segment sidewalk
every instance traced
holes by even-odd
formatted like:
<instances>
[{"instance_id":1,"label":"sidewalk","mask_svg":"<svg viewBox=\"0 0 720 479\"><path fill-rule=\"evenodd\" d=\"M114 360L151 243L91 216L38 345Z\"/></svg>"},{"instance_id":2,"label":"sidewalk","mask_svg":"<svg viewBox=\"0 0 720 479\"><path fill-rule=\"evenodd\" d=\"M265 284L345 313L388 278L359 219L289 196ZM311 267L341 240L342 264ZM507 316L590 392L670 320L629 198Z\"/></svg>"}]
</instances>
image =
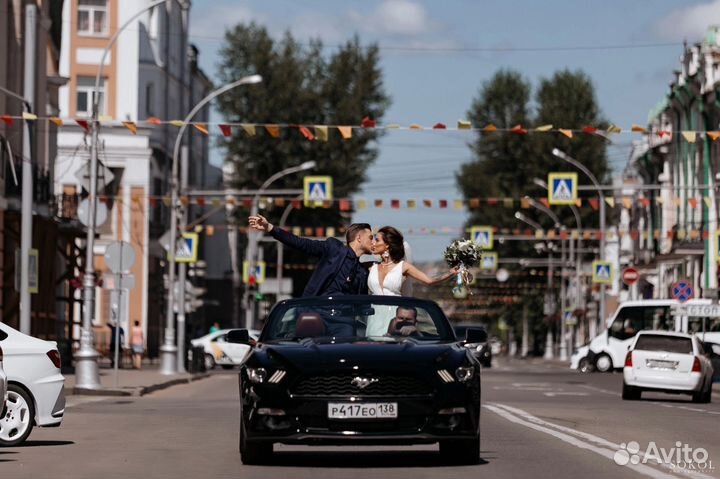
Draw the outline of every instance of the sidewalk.
<instances>
[{"instance_id":1,"label":"sidewalk","mask_svg":"<svg viewBox=\"0 0 720 479\"><path fill-rule=\"evenodd\" d=\"M76 375L64 373L66 395L124 396L140 396L176 385L183 384L209 377L209 373L186 373L171 375L162 375L157 364L144 365L141 370L123 368L118 370L117 388L115 385L115 370L101 366L99 372L102 389L89 389L76 387Z\"/></svg>"}]
</instances>

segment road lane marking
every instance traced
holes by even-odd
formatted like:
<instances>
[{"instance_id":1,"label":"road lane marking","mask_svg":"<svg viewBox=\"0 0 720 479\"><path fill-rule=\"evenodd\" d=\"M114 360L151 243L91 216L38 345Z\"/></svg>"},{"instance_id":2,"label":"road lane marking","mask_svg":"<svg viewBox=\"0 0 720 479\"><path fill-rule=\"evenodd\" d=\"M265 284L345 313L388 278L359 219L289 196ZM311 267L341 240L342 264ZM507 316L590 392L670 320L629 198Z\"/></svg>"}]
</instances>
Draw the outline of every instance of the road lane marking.
<instances>
[{"instance_id":1,"label":"road lane marking","mask_svg":"<svg viewBox=\"0 0 720 479\"><path fill-rule=\"evenodd\" d=\"M98 402L105 400L109 400L107 396L67 396L65 408L73 408L83 404Z\"/></svg>"},{"instance_id":2,"label":"road lane marking","mask_svg":"<svg viewBox=\"0 0 720 479\"><path fill-rule=\"evenodd\" d=\"M705 414L720 415L720 412L716 411L710 411L705 409L674 405L670 404L658 403L651 403L662 407L669 408L679 409L694 412L699 412Z\"/></svg>"},{"instance_id":3,"label":"road lane marking","mask_svg":"<svg viewBox=\"0 0 720 479\"><path fill-rule=\"evenodd\" d=\"M589 394L590 393L578 392L544 392L543 394L549 397L562 396L560 395L569 396L588 396Z\"/></svg>"},{"instance_id":4,"label":"road lane marking","mask_svg":"<svg viewBox=\"0 0 720 479\"><path fill-rule=\"evenodd\" d=\"M540 419L520 409L497 403L491 403L483 406L509 421L552 436L581 449L589 450L614 462L614 454L620 449L620 445L594 435L556 424ZM650 466L645 464L628 464L622 467L631 468L637 472L650 477L663 479L681 477L660 471L654 467L660 466L668 469L672 466L663 464ZM711 478L711 476L700 474L693 474L693 477ZM591 444L592 442L598 445Z\"/></svg>"}]
</instances>

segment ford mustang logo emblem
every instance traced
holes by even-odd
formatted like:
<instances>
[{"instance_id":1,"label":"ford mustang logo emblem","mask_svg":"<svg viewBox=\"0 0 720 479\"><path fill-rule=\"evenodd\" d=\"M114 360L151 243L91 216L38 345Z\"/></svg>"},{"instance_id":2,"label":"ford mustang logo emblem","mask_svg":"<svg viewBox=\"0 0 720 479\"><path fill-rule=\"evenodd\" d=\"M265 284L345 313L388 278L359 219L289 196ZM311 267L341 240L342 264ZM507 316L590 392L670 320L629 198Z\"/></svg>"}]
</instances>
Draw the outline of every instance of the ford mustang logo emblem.
<instances>
[{"instance_id":1,"label":"ford mustang logo emblem","mask_svg":"<svg viewBox=\"0 0 720 479\"><path fill-rule=\"evenodd\" d=\"M360 376L353 378L351 382L352 385L358 387L359 389L363 389L370 385L379 381L377 378L369 378L359 377Z\"/></svg>"}]
</instances>

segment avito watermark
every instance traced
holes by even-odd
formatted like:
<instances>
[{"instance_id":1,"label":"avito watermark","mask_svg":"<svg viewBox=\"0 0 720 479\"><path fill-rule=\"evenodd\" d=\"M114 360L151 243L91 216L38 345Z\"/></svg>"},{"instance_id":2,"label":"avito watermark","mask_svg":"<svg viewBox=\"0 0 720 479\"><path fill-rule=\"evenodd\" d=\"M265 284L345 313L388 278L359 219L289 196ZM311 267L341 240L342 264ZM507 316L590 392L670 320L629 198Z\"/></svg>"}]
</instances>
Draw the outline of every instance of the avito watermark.
<instances>
[{"instance_id":1,"label":"avito watermark","mask_svg":"<svg viewBox=\"0 0 720 479\"><path fill-rule=\"evenodd\" d=\"M634 465L651 463L668 466L675 470L689 473L696 472L703 473L716 470L705 448L696 448L679 441L675 442L675 447L667 449L659 446L653 441L649 442L645 450L641 451L640 444L635 441L620 444L620 449L614 453L614 461L619 465L624 466L628 464Z\"/></svg>"}]
</instances>

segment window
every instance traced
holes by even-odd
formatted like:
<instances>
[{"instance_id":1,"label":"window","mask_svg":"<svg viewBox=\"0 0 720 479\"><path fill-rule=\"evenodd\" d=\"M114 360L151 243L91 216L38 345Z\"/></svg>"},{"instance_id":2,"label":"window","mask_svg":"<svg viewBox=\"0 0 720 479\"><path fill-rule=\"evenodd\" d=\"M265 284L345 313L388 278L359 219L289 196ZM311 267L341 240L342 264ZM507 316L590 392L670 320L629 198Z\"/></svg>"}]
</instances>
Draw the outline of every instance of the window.
<instances>
[{"instance_id":1,"label":"window","mask_svg":"<svg viewBox=\"0 0 720 479\"><path fill-rule=\"evenodd\" d=\"M78 14L77 23L78 33L86 35L107 35L107 0L78 0Z\"/></svg>"},{"instance_id":2,"label":"window","mask_svg":"<svg viewBox=\"0 0 720 479\"><path fill-rule=\"evenodd\" d=\"M671 330L673 327L673 320L668 306L642 306L632 307L623 307L610 327L610 336L620 340L625 340L634 337L638 331L650 329L661 330Z\"/></svg>"},{"instance_id":3,"label":"window","mask_svg":"<svg viewBox=\"0 0 720 479\"><path fill-rule=\"evenodd\" d=\"M84 116L88 117L92 116L93 93L95 85L95 77L77 77L76 94L76 111L78 116ZM100 116L105 113L105 82L101 81L100 86L98 91L99 95L98 112Z\"/></svg>"},{"instance_id":4,"label":"window","mask_svg":"<svg viewBox=\"0 0 720 479\"><path fill-rule=\"evenodd\" d=\"M656 351L660 351L683 354L693 354L693 346L690 338L670 336L645 334L639 337L634 350Z\"/></svg>"}]
</instances>

